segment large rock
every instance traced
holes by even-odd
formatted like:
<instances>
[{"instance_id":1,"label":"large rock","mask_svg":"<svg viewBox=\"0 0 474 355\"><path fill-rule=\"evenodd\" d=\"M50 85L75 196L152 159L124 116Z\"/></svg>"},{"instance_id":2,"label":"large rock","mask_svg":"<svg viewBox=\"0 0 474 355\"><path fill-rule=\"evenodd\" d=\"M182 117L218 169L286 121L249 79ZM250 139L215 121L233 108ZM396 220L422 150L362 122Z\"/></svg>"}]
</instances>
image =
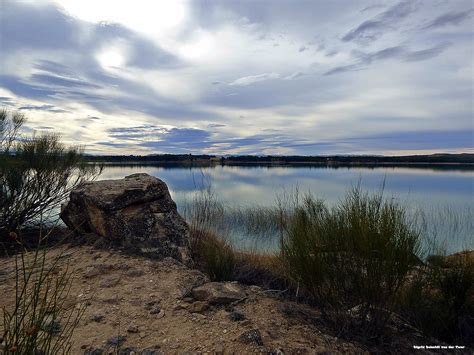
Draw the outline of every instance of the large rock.
<instances>
[{"instance_id":1,"label":"large rock","mask_svg":"<svg viewBox=\"0 0 474 355\"><path fill-rule=\"evenodd\" d=\"M62 205L61 218L67 226L80 233L93 233L126 248L128 252L143 254L157 258L172 257L182 261L188 261L188 228L186 223L178 213L175 202L171 199L167 185L159 179L143 173L130 175L120 180L106 180L86 183L71 191L69 203Z\"/></svg>"}]
</instances>

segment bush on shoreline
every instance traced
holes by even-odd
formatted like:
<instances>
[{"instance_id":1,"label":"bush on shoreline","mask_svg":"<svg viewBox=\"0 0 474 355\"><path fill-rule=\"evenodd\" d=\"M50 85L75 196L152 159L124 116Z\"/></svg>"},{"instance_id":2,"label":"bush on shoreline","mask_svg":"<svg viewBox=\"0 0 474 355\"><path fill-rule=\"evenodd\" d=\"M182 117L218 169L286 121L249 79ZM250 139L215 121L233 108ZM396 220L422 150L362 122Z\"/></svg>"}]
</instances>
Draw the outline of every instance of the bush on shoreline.
<instances>
[{"instance_id":1,"label":"bush on shoreline","mask_svg":"<svg viewBox=\"0 0 474 355\"><path fill-rule=\"evenodd\" d=\"M278 205L253 214L250 219L250 228L241 224L240 228L249 228L263 237L267 228L278 227L280 238L280 251L273 254L263 254L255 250L238 250L228 242L229 238L221 227L235 208L226 209L224 205L218 203L210 190L201 192L193 203L193 213L186 215L191 227L192 245L196 254L197 266L207 272L212 280L233 280L248 284L256 284L274 291L282 296L318 305L334 328L343 329L339 334L348 335L360 334L366 339L377 338L386 334L394 311L426 334L445 341L473 341L468 335L473 319L473 294L474 274L469 263L457 264L448 271L430 264L424 264L419 257L426 251L421 249L422 230L408 214L406 207L396 203L395 199L385 199L381 193L371 195L356 187L347 194L346 198L330 209L324 202L309 195L302 198L296 193L278 201ZM257 207L239 213L233 217L243 224L250 213L257 211ZM260 228L258 224L262 216L273 219Z\"/></svg>"},{"instance_id":2,"label":"bush on shoreline","mask_svg":"<svg viewBox=\"0 0 474 355\"><path fill-rule=\"evenodd\" d=\"M72 280L72 275L67 268L59 269L60 255L50 260L44 247L54 232L43 232L54 223L53 214L72 188L100 174L100 167L86 163L79 148L66 146L61 143L59 135L51 134L25 136L21 135L21 128L27 119L23 114L0 109L0 245L7 256L11 248L15 253L15 286L12 293L14 303L13 307L1 309L3 321L0 337L0 352L6 354L53 354L70 352L70 340L82 313L81 309L65 310L65 302ZM25 241L23 236L34 236L34 251L28 252L29 243ZM49 226L43 219L49 219Z\"/></svg>"}]
</instances>

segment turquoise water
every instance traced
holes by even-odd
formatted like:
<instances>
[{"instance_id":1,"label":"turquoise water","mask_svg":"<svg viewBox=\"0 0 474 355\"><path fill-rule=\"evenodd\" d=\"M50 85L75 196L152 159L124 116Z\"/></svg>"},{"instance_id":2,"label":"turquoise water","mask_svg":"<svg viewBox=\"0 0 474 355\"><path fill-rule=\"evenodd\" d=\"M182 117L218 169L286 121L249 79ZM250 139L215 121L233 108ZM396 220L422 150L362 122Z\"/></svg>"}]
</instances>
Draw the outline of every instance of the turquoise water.
<instances>
[{"instance_id":1,"label":"turquoise water","mask_svg":"<svg viewBox=\"0 0 474 355\"><path fill-rule=\"evenodd\" d=\"M297 189L302 193L309 192L331 204L343 198L345 193L353 186L359 184L365 190L376 192L384 186L384 195L389 198L394 198L409 208L410 213L417 214L423 213L428 226L426 233L429 237L434 238L445 247L447 252L451 252L474 247L474 170L394 167L369 168L293 167L229 166L197 167L167 166L139 166L106 166L100 179L117 179L133 173L142 172L158 177L167 183L173 198L182 212L184 207L203 186L210 183L217 199L226 206L244 208L254 206L275 206L277 197ZM251 238L241 235L237 238L234 234L235 243L245 247L251 245L260 249L274 249L278 238L265 238L256 242Z\"/></svg>"}]
</instances>

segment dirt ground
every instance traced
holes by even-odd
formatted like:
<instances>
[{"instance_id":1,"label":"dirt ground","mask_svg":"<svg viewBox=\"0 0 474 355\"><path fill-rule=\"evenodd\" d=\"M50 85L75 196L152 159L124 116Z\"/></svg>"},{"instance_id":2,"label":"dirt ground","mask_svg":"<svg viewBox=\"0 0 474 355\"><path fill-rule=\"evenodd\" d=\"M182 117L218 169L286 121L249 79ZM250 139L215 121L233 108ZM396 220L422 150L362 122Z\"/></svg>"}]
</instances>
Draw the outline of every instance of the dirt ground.
<instances>
[{"instance_id":1,"label":"dirt ground","mask_svg":"<svg viewBox=\"0 0 474 355\"><path fill-rule=\"evenodd\" d=\"M362 353L364 349L322 332L317 326L291 314L311 314L317 318L316 311L308 307L275 298L272 293L255 286L242 286L248 297L232 307L222 305L212 306L192 300L188 295L191 288L208 280L200 271L190 269L172 260L156 261L125 255L117 251L98 250L88 246L73 247L63 246L49 250L49 259L61 254L61 268L67 264L74 274L73 284L65 304L70 309L85 304L85 311L73 336L73 354L139 354L219 353L223 354L264 353L282 354L351 353ZM0 263L0 306L9 308L13 306L14 274L14 258L1 258Z\"/></svg>"}]
</instances>

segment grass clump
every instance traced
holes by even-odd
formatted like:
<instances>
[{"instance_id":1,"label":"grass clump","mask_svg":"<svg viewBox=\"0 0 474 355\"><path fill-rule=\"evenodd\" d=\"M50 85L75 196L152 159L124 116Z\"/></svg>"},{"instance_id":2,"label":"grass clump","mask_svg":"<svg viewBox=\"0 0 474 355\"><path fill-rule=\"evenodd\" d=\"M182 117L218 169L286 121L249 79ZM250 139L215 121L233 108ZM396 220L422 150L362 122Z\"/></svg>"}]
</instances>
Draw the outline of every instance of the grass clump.
<instances>
[{"instance_id":1,"label":"grass clump","mask_svg":"<svg viewBox=\"0 0 474 355\"><path fill-rule=\"evenodd\" d=\"M446 257L440 256L435 259L431 257L433 261L414 275L413 279L405 288L401 296L397 311L403 315L426 334L450 343L467 344L474 344L474 268L473 251Z\"/></svg>"},{"instance_id":2,"label":"grass clump","mask_svg":"<svg viewBox=\"0 0 474 355\"><path fill-rule=\"evenodd\" d=\"M293 213L287 220L282 222L283 230L281 245L281 257L288 273L296 283L309 292L326 314L331 314L331 318L347 326L355 325L369 335L376 336L382 332L394 306L397 294L404 282L407 273L416 262L418 249L419 234L407 216L405 209L392 200L385 200L382 193L371 195L364 193L358 187L349 192L346 198L333 208L329 208L321 201L314 198L310 195L305 196L302 202L297 202Z\"/></svg>"},{"instance_id":3,"label":"grass clump","mask_svg":"<svg viewBox=\"0 0 474 355\"><path fill-rule=\"evenodd\" d=\"M194 248L193 252L195 261L206 273L212 281L221 281L232 280L236 263L236 257L233 248L223 239L208 231L192 230L190 234L198 234L199 236L197 240L194 244Z\"/></svg>"},{"instance_id":4,"label":"grass clump","mask_svg":"<svg viewBox=\"0 0 474 355\"><path fill-rule=\"evenodd\" d=\"M62 259L61 255L52 258L48 257L46 249L41 249L39 244L35 251L29 252L23 248L19 254L15 255L15 285L12 296L14 302L11 307L3 307L2 340L0 344L0 354L60 354L70 353L72 335L84 311L84 307L68 309L65 303L68 296L72 281L72 275L67 266L63 267L59 265ZM16 233L12 232L9 236L21 244L21 240Z\"/></svg>"}]
</instances>

